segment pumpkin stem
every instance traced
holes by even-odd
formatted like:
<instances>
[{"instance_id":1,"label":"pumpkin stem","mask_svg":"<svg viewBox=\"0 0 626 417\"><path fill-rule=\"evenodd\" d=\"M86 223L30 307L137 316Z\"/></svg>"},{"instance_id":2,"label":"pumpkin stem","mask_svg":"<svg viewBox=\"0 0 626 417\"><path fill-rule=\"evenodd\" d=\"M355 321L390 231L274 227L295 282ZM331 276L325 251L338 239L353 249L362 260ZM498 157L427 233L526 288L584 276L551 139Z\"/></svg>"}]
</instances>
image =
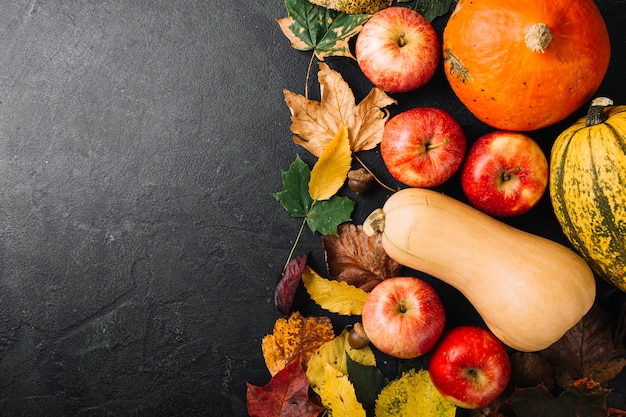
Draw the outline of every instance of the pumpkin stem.
<instances>
[{"instance_id":1,"label":"pumpkin stem","mask_svg":"<svg viewBox=\"0 0 626 417\"><path fill-rule=\"evenodd\" d=\"M597 97L592 101L587 113L586 119L585 123L586 127L593 126L599 124L604 123L608 118L604 111L605 107L613 105L613 101L611 99L604 97Z\"/></svg>"},{"instance_id":2,"label":"pumpkin stem","mask_svg":"<svg viewBox=\"0 0 626 417\"><path fill-rule=\"evenodd\" d=\"M534 52L544 53L551 41L553 36L552 32L546 24L542 23L538 23L531 26L526 33L524 39L526 46Z\"/></svg>"}]
</instances>

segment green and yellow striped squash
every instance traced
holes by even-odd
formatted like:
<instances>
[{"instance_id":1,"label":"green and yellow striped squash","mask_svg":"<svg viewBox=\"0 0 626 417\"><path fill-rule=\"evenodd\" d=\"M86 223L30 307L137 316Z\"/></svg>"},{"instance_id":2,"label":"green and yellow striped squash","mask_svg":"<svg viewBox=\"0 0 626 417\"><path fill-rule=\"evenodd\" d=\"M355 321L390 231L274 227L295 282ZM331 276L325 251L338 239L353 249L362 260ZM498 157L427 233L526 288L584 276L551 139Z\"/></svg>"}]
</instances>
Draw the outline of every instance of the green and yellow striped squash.
<instances>
[{"instance_id":1,"label":"green and yellow striped squash","mask_svg":"<svg viewBox=\"0 0 626 417\"><path fill-rule=\"evenodd\" d=\"M551 151L549 191L554 211L564 233L573 247L597 274L616 287L626 292L626 106L614 106L612 101L601 96L592 102L586 118L581 118L557 137Z\"/></svg>"}]
</instances>

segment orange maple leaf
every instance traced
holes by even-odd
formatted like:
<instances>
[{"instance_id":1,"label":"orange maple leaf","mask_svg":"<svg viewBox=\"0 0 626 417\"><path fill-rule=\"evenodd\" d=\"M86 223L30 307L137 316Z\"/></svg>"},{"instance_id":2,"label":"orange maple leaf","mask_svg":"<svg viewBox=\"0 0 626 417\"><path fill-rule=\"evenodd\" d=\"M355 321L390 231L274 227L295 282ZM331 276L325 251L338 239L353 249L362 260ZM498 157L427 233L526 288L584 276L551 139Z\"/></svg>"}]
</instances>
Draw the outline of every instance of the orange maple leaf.
<instances>
[{"instance_id":1,"label":"orange maple leaf","mask_svg":"<svg viewBox=\"0 0 626 417\"><path fill-rule=\"evenodd\" d=\"M375 148L381 142L384 125L389 117L389 113L382 110L389 105L398 103L379 88L373 88L367 96L357 105L352 91L339 72L332 70L326 63L320 63L320 69L318 75L320 85L321 101L316 101L284 89L285 101L290 109L292 123L290 127L291 131L297 135L293 139L295 143L301 145L318 158L325 147L337 133L342 126L347 126L351 152L356 152Z\"/></svg>"},{"instance_id":2,"label":"orange maple leaf","mask_svg":"<svg viewBox=\"0 0 626 417\"><path fill-rule=\"evenodd\" d=\"M267 368L272 376L276 374L287 366L296 356L300 355L302 366L306 369L309 359L321 345L335 337L331 320L327 317L304 317L300 312L294 311L287 319L279 318L275 323L273 333L264 337L262 341L262 349Z\"/></svg>"}]
</instances>

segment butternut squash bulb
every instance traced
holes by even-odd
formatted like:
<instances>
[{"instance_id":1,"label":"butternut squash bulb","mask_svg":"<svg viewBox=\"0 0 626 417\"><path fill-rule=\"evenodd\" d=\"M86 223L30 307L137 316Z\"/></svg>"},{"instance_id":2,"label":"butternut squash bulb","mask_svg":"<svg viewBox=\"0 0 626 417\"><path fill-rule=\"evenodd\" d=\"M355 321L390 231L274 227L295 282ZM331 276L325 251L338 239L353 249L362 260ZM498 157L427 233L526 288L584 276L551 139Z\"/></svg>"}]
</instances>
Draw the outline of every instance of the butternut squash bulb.
<instances>
[{"instance_id":1,"label":"butternut squash bulb","mask_svg":"<svg viewBox=\"0 0 626 417\"><path fill-rule=\"evenodd\" d=\"M364 230L370 234L381 233L383 248L390 257L403 265L442 280L460 291L473 305L491 331L505 344L515 349L528 352L542 350L559 339L584 316L594 303L596 291L595 275L585 261L572 250L551 240L514 228L450 197L429 189L407 188L394 193L385 203L383 207L373 212L364 223Z\"/></svg>"},{"instance_id":2,"label":"butternut squash bulb","mask_svg":"<svg viewBox=\"0 0 626 417\"><path fill-rule=\"evenodd\" d=\"M587 117L580 119L556 138L551 151L550 182L549 191L554 211L563 231L575 249L601 277L621 290L626 292L626 106L614 106L610 99L600 97L592 101Z\"/></svg>"},{"instance_id":3,"label":"butternut squash bulb","mask_svg":"<svg viewBox=\"0 0 626 417\"><path fill-rule=\"evenodd\" d=\"M608 31L594 0L459 0L443 31L443 57L445 74L453 90L460 100L478 119L491 126L502 130L527 131L542 128L562 120L570 115L591 98L604 78L610 60L610 47Z\"/></svg>"}]
</instances>

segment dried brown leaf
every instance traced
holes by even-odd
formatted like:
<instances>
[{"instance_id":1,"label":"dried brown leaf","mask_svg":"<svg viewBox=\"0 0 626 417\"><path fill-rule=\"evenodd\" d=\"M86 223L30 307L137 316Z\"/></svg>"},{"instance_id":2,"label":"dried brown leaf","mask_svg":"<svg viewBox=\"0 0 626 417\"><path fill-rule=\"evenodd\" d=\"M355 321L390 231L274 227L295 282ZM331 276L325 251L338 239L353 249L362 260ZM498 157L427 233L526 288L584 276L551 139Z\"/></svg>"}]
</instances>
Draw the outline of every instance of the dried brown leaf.
<instances>
[{"instance_id":1,"label":"dried brown leaf","mask_svg":"<svg viewBox=\"0 0 626 417\"><path fill-rule=\"evenodd\" d=\"M327 235L322 237L323 247L325 251L327 268L330 275L337 281L342 281L370 292L374 287L384 279L399 275L402 270L402 266L387 255L382 247L381 235L367 236L363 230L363 226L345 223L338 227L338 236Z\"/></svg>"},{"instance_id":2,"label":"dried brown leaf","mask_svg":"<svg viewBox=\"0 0 626 417\"><path fill-rule=\"evenodd\" d=\"M515 351L510 355L511 367L511 384L516 387L521 388L533 387L538 385L543 384L550 390L554 387L553 373L550 365L546 359L540 354L536 352L519 352Z\"/></svg>"},{"instance_id":3,"label":"dried brown leaf","mask_svg":"<svg viewBox=\"0 0 626 417\"><path fill-rule=\"evenodd\" d=\"M304 147L315 156L319 157L326 146L333 138L342 126L347 126L351 152L355 152L373 149L381 142L384 125L390 115L381 109L398 102L378 88L373 88L367 96L357 105L352 91L339 72L332 70L326 63L320 63L320 69L318 73L321 97L320 101L311 100L304 96L284 89L285 100L291 112L292 123L290 129L295 135L294 142Z\"/></svg>"},{"instance_id":4,"label":"dried brown leaf","mask_svg":"<svg viewBox=\"0 0 626 417\"><path fill-rule=\"evenodd\" d=\"M541 356L547 360L552 366L556 385L564 389L574 381L584 378L590 378L604 386L618 374L626 365L626 360L623 356L625 352L624 347L616 348L613 343L613 327L609 316L599 305L594 305L584 317L558 341L548 348L540 352Z\"/></svg>"}]
</instances>

